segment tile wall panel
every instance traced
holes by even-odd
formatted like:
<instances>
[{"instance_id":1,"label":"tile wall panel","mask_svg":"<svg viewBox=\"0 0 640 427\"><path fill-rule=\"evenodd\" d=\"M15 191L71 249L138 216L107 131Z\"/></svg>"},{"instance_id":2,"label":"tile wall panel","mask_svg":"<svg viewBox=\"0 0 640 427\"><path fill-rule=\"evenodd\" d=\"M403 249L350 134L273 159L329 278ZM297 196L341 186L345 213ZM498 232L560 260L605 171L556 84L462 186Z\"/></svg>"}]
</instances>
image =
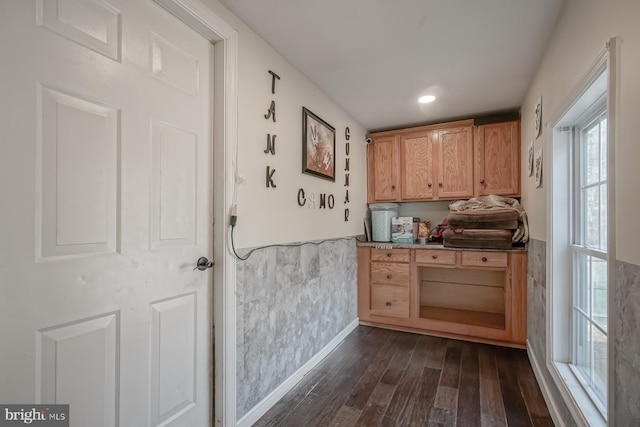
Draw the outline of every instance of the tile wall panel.
<instances>
[{"instance_id":1,"label":"tile wall panel","mask_svg":"<svg viewBox=\"0 0 640 427\"><path fill-rule=\"evenodd\" d=\"M349 238L317 244L262 249L254 252L248 260L238 262L237 281L237 406L239 419L316 354L357 317L357 261L355 239Z\"/></svg>"}]
</instances>

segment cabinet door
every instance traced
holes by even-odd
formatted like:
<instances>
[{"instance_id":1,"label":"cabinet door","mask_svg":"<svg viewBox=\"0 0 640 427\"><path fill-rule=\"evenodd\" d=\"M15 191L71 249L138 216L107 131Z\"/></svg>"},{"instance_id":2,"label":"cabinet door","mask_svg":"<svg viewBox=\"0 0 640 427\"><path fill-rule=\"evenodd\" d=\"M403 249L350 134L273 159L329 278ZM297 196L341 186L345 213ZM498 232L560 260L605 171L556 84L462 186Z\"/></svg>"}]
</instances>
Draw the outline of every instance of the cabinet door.
<instances>
[{"instance_id":1,"label":"cabinet door","mask_svg":"<svg viewBox=\"0 0 640 427\"><path fill-rule=\"evenodd\" d=\"M475 195L485 195L520 196L520 156L519 121L482 125L477 127L477 162L475 183L477 191Z\"/></svg>"},{"instance_id":2,"label":"cabinet door","mask_svg":"<svg viewBox=\"0 0 640 427\"><path fill-rule=\"evenodd\" d=\"M438 180L438 198L443 199L468 198L473 196L473 135L472 126L458 127L460 128L444 129L439 131L438 152L439 159Z\"/></svg>"},{"instance_id":3,"label":"cabinet door","mask_svg":"<svg viewBox=\"0 0 640 427\"><path fill-rule=\"evenodd\" d=\"M424 131L400 136L401 168L402 200L419 200L432 199L434 196L434 182L436 178L434 175L433 162L432 139L433 131Z\"/></svg>"},{"instance_id":4,"label":"cabinet door","mask_svg":"<svg viewBox=\"0 0 640 427\"><path fill-rule=\"evenodd\" d=\"M400 193L399 184L399 153L397 140L395 136L388 136L375 139L368 147L368 202L377 202L394 201L399 200Z\"/></svg>"}]
</instances>

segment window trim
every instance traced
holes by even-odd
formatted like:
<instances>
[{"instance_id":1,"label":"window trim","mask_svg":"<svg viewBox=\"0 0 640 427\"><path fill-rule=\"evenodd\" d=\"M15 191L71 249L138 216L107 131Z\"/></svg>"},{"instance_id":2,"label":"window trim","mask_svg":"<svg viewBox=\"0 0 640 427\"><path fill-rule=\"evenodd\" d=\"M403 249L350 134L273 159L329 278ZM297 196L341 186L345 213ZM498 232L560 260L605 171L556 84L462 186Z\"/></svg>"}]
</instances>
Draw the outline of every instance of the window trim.
<instances>
[{"instance_id":1,"label":"window trim","mask_svg":"<svg viewBox=\"0 0 640 427\"><path fill-rule=\"evenodd\" d=\"M566 319L572 303L564 295L570 277L565 265L553 263L556 256L566 256L566 248L558 245L570 243L560 235L569 225L569 212L554 210L554 202L566 206L566 196L571 177L567 177L566 168L570 163L570 154L556 146L556 141L569 140L569 124L561 122L601 73L606 71L607 105L607 153L608 187L607 195L608 207L608 313L615 313L612 296L615 285L615 172L615 145L619 91L619 69L620 37L612 37L584 75L550 118L544 144L548 150L543 166L548 185L546 193L547 205L546 296L546 342L545 367L560 396L562 402L569 410L574 422L580 425L607 425L607 420L603 419L596 407L576 381L568 366L567 345L569 326ZM607 411L609 425L615 425L615 339L608 339L608 396ZM616 329L615 316L609 316L608 330L610 337L614 337ZM548 390L543 390L546 398L552 402L550 406L555 407L556 394ZM558 322L568 327L558 332ZM564 166L564 179L560 172Z\"/></svg>"}]
</instances>

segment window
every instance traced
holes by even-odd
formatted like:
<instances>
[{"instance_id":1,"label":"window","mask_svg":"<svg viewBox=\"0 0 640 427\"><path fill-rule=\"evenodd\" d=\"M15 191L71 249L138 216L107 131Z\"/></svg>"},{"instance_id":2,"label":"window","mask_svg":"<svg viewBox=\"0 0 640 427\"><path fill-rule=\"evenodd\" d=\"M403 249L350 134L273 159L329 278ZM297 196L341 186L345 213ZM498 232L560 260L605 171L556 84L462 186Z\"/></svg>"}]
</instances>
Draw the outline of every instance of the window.
<instances>
[{"instance_id":1,"label":"window","mask_svg":"<svg viewBox=\"0 0 640 427\"><path fill-rule=\"evenodd\" d=\"M614 264L610 260L615 259L614 208L614 160L613 151L615 142L617 41L615 37L601 53L566 101L566 109L551 120L552 126L551 144L545 158L550 175L551 185L547 188L551 219L548 223L547 245L547 319L547 369L577 425L600 426L615 425L612 410L610 367L615 349L609 335L613 335L614 322L609 318L610 300L608 293L615 278Z\"/></svg>"},{"instance_id":2,"label":"window","mask_svg":"<svg viewBox=\"0 0 640 427\"><path fill-rule=\"evenodd\" d=\"M607 256L607 117L603 99L588 108L587 112L595 110L595 114L587 115L588 119L573 128L573 140L574 178L572 188L573 235L571 240L572 300L571 322L572 326L572 338L570 366L584 388L602 412L606 414L607 398L608 343L607 277L608 271Z\"/></svg>"}]
</instances>

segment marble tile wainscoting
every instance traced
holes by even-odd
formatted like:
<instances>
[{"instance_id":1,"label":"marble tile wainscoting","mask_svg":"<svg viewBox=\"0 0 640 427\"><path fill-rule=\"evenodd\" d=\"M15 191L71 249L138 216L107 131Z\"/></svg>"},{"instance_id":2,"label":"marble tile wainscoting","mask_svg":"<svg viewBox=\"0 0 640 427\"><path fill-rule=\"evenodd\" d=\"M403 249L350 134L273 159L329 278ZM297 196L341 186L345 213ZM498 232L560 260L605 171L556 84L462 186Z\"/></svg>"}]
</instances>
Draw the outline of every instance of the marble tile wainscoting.
<instances>
[{"instance_id":1,"label":"marble tile wainscoting","mask_svg":"<svg viewBox=\"0 0 640 427\"><path fill-rule=\"evenodd\" d=\"M527 339L531 362L537 375L542 375L540 387L549 394L554 404L547 402L550 411L555 410L557 416L561 418L562 425L569 426L576 425L569 409L566 405L547 368L546 352L547 338L546 328L547 314L546 304L547 292L547 285L546 281L547 267L546 263L547 251L546 242L530 238L528 245L527 301Z\"/></svg>"},{"instance_id":2,"label":"marble tile wainscoting","mask_svg":"<svg viewBox=\"0 0 640 427\"><path fill-rule=\"evenodd\" d=\"M613 297L617 312L609 315L616 317L616 326L615 347L616 355L615 378L615 417L616 425L623 426L635 426L640 425L640 335L639 331L640 323L640 266L627 263L617 260L616 269L616 284Z\"/></svg>"},{"instance_id":3,"label":"marble tile wainscoting","mask_svg":"<svg viewBox=\"0 0 640 427\"><path fill-rule=\"evenodd\" d=\"M247 261L238 261L237 268L237 412L239 419L315 355L345 328L357 318L357 255L355 238L345 238L316 244L265 248L255 251Z\"/></svg>"}]
</instances>

